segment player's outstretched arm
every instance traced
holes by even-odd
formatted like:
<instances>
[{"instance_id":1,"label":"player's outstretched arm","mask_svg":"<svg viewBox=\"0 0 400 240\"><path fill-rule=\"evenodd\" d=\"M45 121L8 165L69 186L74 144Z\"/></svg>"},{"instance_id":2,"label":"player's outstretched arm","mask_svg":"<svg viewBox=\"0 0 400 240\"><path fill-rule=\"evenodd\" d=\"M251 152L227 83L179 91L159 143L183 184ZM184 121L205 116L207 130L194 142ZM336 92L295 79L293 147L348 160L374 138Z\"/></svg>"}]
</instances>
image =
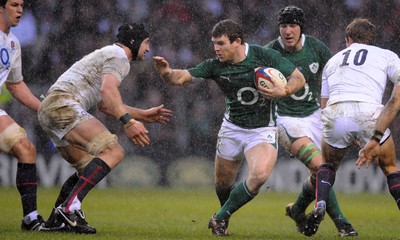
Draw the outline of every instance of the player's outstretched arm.
<instances>
[{"instance_id":1,"label":"player's outstretched arm","mask_svg":"<svg viewBox=\"0 0 400 240\"><path fill-rule=\"evenodd\" d=\"M161 105L147 109L141 109L129 106L126 105L126 108L133 118L142 121L150 123L158 123L165 124L169 122L173 115L172 111L166 108L164 108L164 105Z\"/></svg>"},{"instance_id":2,"label":"player's outstretched arm","mask_svg":"<svg viewBox=\"0 0 400 240\"><path fill-rule=\"evenodd\" d=\"M6 83L6 86L8 90L14 98L15 98L21 103L27 107L37 112L39 107L41 103L39 99L35 96L32 93L24 81L20 81L16 83Z\"/></svg>"},{"instance_id":3,"label":"player's outstretched arm","mask_svg":"<svg viewBox=\"0 0 400 240\"><path fill-rule=\"evenodd\" d=\"M156 69L163 79L166 82L172 85L175 85L180 86L190 84L192 81L192 77L190 73L187 70L183 69L172 69L169 64L169 63L164 57L158 56L154 56L153 59Z\"/></svg>"}]
</instances>

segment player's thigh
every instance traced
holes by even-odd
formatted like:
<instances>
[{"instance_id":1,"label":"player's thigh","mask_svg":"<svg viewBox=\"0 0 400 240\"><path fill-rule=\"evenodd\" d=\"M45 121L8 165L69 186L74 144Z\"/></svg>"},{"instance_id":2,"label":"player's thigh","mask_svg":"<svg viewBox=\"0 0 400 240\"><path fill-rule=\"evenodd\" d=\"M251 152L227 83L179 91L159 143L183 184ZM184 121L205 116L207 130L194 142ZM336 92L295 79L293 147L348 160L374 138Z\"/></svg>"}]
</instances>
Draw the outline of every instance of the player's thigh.
<instances>
[{"instance_id":1,"label":"player's thigh","mask_svg":"<svg viewBox=\"0 0 400 240\"><path fill-rule=\"evenodd\" d=\"M249 176L255 176L258 178L262 179L262 181L266 181L271 173L275 165L277 158L277 149L271 144L263 142L252 147L245 152L245 157L248 166Z\"/></svg>"},{"instance_id":2,"label":"player's thigh","mask_svg":"<svg viewBox=\"0 0 400 240\"><path fill-rule=\"evenodd\" d=\"M68 141L69 143L74 145L81 146L84 148L99 134L103 132L108 130L98 119L94 118L90 118L90 119L83 121L78 124L71 130L65 135L64 139Z\"/></svg>"}]
</instances>

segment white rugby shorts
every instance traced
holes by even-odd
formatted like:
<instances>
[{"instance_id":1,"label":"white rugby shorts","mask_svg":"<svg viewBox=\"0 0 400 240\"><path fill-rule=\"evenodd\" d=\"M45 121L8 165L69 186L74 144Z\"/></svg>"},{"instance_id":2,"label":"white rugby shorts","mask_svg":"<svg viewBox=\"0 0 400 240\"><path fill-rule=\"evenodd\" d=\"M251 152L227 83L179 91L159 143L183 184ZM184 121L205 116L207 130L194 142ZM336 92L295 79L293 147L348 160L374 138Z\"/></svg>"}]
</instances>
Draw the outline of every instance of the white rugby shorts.
<instances>
[{"instance_id":1,"label":"white rugby shorts","mask_svg":"<svg viewBox=\"0 0 400 240\"><path fill-rule=\"evenodd\" d=\"M291 138L309 137L319 149L321 149L322 133L321 110L317 109L314 113L309 116L305 117L299 117L283 116L277 115L277 124L279 136L279 145L283 146L285 149L289 150L292 143Z\"/></svg>"},{"instance_id":2,"label":"white rugby shorts","mask_svg":"<svg viewBox=\"0 0 400 240\"><path fill-rule=\"evenodd\" d=\"M333 147L340 148L345 148L350 146L354 140L358 140L364 146L370 139L373 133L377 119L384 106L381 104L376 104L361 102L356 102L352 101L350 102L340 102L329 106L322 110L323 135L324 141ZM387 129L382 138L381 142L385 141L390 135L390 130Z\"/></svg>"},{"instance_id":3,"label":"white rugby shorts","mask_svg":"<svg viewBox=\"0 0 400 240\"><path fill-rule=\"evenodd\" d=\"M263 127L251 129L242 128L228 121L224 118L223 122L220 129L217 142L216 151L217 156L227 160L238 161L243 160L245 152L251 148L261 143L267 143L271 144L277 148L277 127Z\"/></svg>"},{"instance_id":4,"label":"white rugby shorts","mask_svg":"<svg viewBox=\"0 0 400 240\"><path fill-rule=\"evenodd\" d=\"M38 112L39 123L55 145L55 146L60 147L68 146L70 144L62 138L72 129L80 123L94 117L86 111L77 100L74 99L74 97L67 93L57 91L49 94L42 102Z\"/></svg>"}]
</instances>

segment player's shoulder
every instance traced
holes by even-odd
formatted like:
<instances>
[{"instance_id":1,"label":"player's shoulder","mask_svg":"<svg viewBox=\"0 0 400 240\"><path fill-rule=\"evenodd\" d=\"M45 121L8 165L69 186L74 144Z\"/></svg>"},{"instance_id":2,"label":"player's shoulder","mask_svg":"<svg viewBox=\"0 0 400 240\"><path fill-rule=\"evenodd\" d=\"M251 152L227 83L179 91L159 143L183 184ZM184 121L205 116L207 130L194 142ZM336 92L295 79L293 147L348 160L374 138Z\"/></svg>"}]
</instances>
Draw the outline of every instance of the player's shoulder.
<instances>
[{"instance_id":1,"label":"player's shoulder","mask_svg":"<svg viewBox=\"0 0 400 240\"><path fill-rule=\"evenodd\" d=\"M124 60L128 60L128 58L125 52L122 48L115 44L111 44L113 45L108 45L101 48L95 51L95 53L97 52L98 54L103 56L105 58L115 58Z\"/></svg>"}]
</instances>

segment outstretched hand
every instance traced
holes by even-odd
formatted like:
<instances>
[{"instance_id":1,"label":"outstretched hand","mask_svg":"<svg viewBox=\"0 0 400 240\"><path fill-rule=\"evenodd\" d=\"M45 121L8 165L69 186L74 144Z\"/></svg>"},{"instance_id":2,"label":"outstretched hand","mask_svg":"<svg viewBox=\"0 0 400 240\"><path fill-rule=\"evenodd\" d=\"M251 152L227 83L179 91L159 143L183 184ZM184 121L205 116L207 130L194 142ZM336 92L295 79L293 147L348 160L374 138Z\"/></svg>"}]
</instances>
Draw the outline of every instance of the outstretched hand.
<instances>
[{"instance_id":1,"label":"outstretched hand","mask_svg":"<svg viewBox=\"0 0 400 240\"><path fill-rule=\"evenodd\" d=\"M161 76L165 76L169 74L172 70L168 62L164 57L159 56L155 56L154 55L153 60L155 64L156 69L160 74Z\"/></svg>"},{"instance_id":2,"label":"outstretched hand","mask_svg":"<svg viewBox=\"0 0 400 240\"><path fill-rule=\"evenodd\" d=\"M380 149L379 143L373 140L370 140L366 145L366 146L359 151L359 157L356 162L356 164L358 167L359 169L365 162L366 167L368 168L372 160L374 161L375 165L378 165L379 164L378 153Z\"/></svg>"},{"instance_id":3,"label":"outstretched hand","mask_svg":"<svg viewBox=\"0 0 400 240\"><path fill-rule=\"evenodd\" d=\"M142 147L144 147L150 143L150 138L149 138L147 129L144 127L143 123L140 122L132 119L130 122L125 125L125 131L129 139L130 138L131 139L133 143Z\"/></svg>"},{"instance_id":4,"label":"outstretched hand","mask_svg":"<svg viewBox=\"0 0 400 240\"><path fill-rule=\"evenodd\" d=\"M151 109L144 110L143 119L143 121L150 123L159 122L157 123L165 124L169 122L173 115L171 110L164 108L164 105L160 105L160 106L149 108Z\"/></svg>"}]
</instances>

